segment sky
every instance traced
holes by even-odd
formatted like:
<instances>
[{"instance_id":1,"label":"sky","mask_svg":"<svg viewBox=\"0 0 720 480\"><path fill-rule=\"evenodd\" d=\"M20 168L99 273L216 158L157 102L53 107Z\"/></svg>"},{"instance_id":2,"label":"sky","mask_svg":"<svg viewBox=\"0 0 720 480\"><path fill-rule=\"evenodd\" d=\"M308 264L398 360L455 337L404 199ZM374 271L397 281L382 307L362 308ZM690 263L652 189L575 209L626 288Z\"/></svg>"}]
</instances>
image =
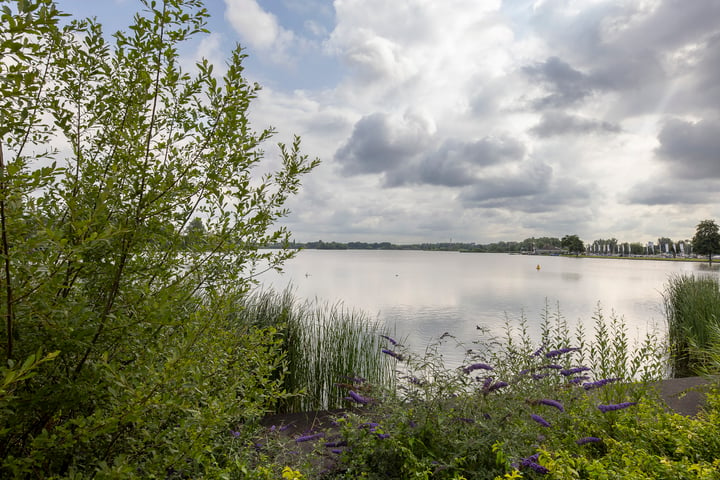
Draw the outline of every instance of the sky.
<instances>
[{"instance_id":1,"label":"sky","mask_svg":"<svg viewBox=\"0 0 720 480\"><path fill-rule=\"evenodd\" d=\"M531 237L577 235L587 243L600 238L616 238L622 242L649 242L665 236L677 241L691 238L701 219L720 219L720 0L207 0L210 34L197 39L183 55L196 58L205 57L221 67L236 43L246 48L245 75L264 87L251 107L251 119L257 131L272 125L279 132L265 148L267 157L278 156L277 144L301 135L303 152L323 163L303 180L302 192L288 203L292 213L284 222L297 241L354 241L408 243L513 241ZM126 27L141 3L136 0L58 0L59 9L81 16L96 16L108 32Z\"/></svg>"}]
</instances>

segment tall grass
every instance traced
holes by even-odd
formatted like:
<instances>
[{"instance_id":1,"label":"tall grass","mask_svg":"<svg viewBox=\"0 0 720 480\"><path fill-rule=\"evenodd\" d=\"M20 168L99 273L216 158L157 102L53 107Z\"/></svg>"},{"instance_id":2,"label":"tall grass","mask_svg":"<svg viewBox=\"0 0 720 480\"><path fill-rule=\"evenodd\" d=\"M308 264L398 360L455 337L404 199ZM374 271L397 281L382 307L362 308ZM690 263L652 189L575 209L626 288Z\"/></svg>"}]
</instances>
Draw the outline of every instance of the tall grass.
<instances>
[{"instance_id":1,"label":"tall grass","mask_svg":"<svg viewBox=\"0 0 720 480\"><path fill-rule=\"evenodd\" d=\"M283 387L287 392L301 392L279 405L279 412L295 412L334 409L346 406L346 391L338 384L346 384L361 378L369 385L392 388L394 380L393 363L390 358L380 352L385 342L380 335L387 335L386 329L376 320L372 320L364 313L348 309L341 303L332 304L315 301L298 301L288 289L281 293L270 290L253 292L244 299L237 312L238 320L257 326L277 328L282 336L286 370L283 379Z\"/></svg>"},{"instance_id":2,"label":"tall grass","mask_svg":"<svg viewBox=\"0 0 720 480\"><path fill-rule=\"evenodd\" d=\"M708 367L708 352L713 349L720 340L718 336L720 309L720 285L718 279L713 276L675 275L670 278L663 294L665 313L667 321L672 365L675 377L689 376L703 373Z\"/></svg>"}]
</instances>

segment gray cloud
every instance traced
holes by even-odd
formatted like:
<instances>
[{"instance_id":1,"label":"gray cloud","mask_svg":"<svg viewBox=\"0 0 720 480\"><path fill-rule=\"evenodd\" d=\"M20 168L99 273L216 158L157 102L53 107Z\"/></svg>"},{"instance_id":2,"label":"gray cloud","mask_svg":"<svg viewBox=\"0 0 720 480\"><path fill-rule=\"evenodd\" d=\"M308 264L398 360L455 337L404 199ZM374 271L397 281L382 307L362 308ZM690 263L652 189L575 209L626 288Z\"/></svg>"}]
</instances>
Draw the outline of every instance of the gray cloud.
<instances>
[{"instance_id":1,"label":"gray cloud","mask_svg":"<svg viewBox=\"0 0 720 480\"><path fill-rule=\"evenodd\" d=\"M544 113L539 123L531 129L532 133L540 137L549 137L561 135L580 134L592 134L597 133L601 134L618 133L622 130L618 125L609 122L594 120L579 116L567 114L562 112L553 111Z\"/></svg>"},{"instance_id":2,"label":"gray cloud","mask_svg":"<svg viewBox=\"0 0 720 480\"><path fill-rule=\"evenodd\" d=\"M474 142L464 142L454 139L447 140L435 151L422 158L417 169L417 177L413 179L420 184L442 185L452 187L470 185L476 183L479 175L484 167L521 161L525 157L526 149L522 142L507 136L486 137ZM414 178L410 175L406 175L408 179Z\"/></svg>"},{"instance_id":3,"label":"gray cloud","mask_svg":"<svg viewBox=\"0 0 720 480\"><path fill-rule=\"evenodd\" d=\"M395 119L385 113L375 113L364 117L355 124L351 137L335 152L335 158L342 166L342 172L348 175L380 173L391 171L401 165L406 164L423 151L428 142L431 135L431 128L423 119L411 115L407 115L401 119Z\"/></svg>"},{"instance_id":4,"label":"gray cloud","mask_svg":"<svg viewBox=\"0 0 720 480\"><path fill-rule=\"evenodd\" d=\"M550 57L546 61L523 67L522 71L533 80L541 82L546 86L550 93L546 96L535 101L536 108L555 108L566 107L578 103L591 95L597 87L590 76L572 67L566 62L557 57Z\"/></svg>"},{"instance_id":5,"label":"gray cloud","mask_svg":"<svg viewBox=\"0 0 720 480\"><path fill-rule=\"evenodd\" d=\"M705 179L709 178L720 179L720 122L707 120L692 122L676 119L672 119L665 122L658 136L660 145L655 151L657 157L670 167L669 170L672 176L691 179Z\"/></svg>"},{"instance_id":6,"label":"gray cloud","mask_svg":"<svg viewBox=\"0 0 720 480\"><path fill-rule=\"evenodd\" d=\"M626 202L630 204L641 205L661 205L665 206L682 205L699 205L709 203L716 199L719 186L717 182L708 182L703 185L699 185L695 182L686 180L678 180L674 178L670 180L666 179L654 179L637 184L625 197Z\"/></svg>"}]
</instances>

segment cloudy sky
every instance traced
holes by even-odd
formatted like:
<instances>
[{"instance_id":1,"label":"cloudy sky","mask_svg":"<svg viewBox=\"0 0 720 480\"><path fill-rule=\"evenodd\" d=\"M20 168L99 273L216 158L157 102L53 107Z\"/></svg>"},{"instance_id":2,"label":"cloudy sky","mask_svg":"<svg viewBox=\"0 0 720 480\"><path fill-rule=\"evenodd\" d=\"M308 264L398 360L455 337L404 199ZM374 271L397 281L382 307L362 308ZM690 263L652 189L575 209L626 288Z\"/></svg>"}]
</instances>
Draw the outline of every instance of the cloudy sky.
<instances>
[{"instance_id":1,"label":"cloudy sky","mask_svg":"<svg viewBox=\"0 0 720 480\"><path fill-rule=\"evenodd\" d=\"M257 129L272 125L279 131L275 141L289 141L294 133L302 137L305 152L323 162L304 182L303 192L291 202L292 214L286 221L298 241L388 241L398 243L455 241L485 243L539 236L579 235L585 241L614 237L622 241L655 241L658 237L691 238L700 220L720 216L720 0L207 0L212 33L198 40L186 55L207 57L221 66L234 43L243 44L249 57L245 63L247 77L265 87L251 111ZM140 3L135 0L59 0L60 9L80 15L95 15L111 31L125 26ZM267 156L278 154L269 144Z\"/></svg>"}]
</instances>

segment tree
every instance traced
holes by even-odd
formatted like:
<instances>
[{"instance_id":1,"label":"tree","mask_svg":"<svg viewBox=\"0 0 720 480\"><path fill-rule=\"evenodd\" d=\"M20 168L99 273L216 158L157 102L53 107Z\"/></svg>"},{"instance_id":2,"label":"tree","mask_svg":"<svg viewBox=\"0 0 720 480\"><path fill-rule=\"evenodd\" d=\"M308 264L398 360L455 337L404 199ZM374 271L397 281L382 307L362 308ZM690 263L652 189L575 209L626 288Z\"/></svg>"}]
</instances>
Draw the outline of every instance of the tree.
<instances>
[{"instance_id":1,"label":"tree","mask_svg":"<svg viewBox=\"0 0 720 480\"><path fill-rule=\"evenodd\" d=\"M117 32L111 45L96 22L87 19L60 23L62 17L52 0L0 0L0 285L0 353L3 365L54 351L11 396L0 397L0 478L26 478L35 475L163 478L174 475L215 478L242 459L226 437L228 430L267 410L282 394L277 385L281 370L275 333L233 323L233 311L261 269L278 268L294 253L288 250L261 250L264 246L288 242L289 232L274 224L288 213L285 201L299 190L301 178L318 164L301 153L299 137L289 146L279 144L279 169L259 177L253 173L264 159L263 149L275 130L253 131L246 113L259 88L243 78L243 52L239 46L231 50L225 73L220 76L207 60L200 60L190 73L180 68L179 50L184 41L204 32L207 14L200 0L142 0L143 9L126 32ZM203 249L185 249L182 235L194 217L202 217L211 235Z\"/></svg>"},{"instance_id":2,"label":"tree","mask_svg":"<svg viewBox=\"0 0 720 480\"><path fill-rule=\"evenodd\" d=\"M692 240L692 248L696 254L704 255L708 255L708 260L711 265L712 262L712 257L714 253L720 253L720 234L718 225L716 224L714 220L703 220L697 225L696 232Z\"/></svg>"},{"instance_id":3,"label":"tree","mask_svg":"<svg viewBox=\"0 0 720 480\"><path fill-rule=\"evenodd\" d=\"M582 241L577 235L567 235L562 238L561 242L561 246L567 249L569 253L575 253L577 256L585 251L584 243Z\"/></svg>"}]
</instances>

